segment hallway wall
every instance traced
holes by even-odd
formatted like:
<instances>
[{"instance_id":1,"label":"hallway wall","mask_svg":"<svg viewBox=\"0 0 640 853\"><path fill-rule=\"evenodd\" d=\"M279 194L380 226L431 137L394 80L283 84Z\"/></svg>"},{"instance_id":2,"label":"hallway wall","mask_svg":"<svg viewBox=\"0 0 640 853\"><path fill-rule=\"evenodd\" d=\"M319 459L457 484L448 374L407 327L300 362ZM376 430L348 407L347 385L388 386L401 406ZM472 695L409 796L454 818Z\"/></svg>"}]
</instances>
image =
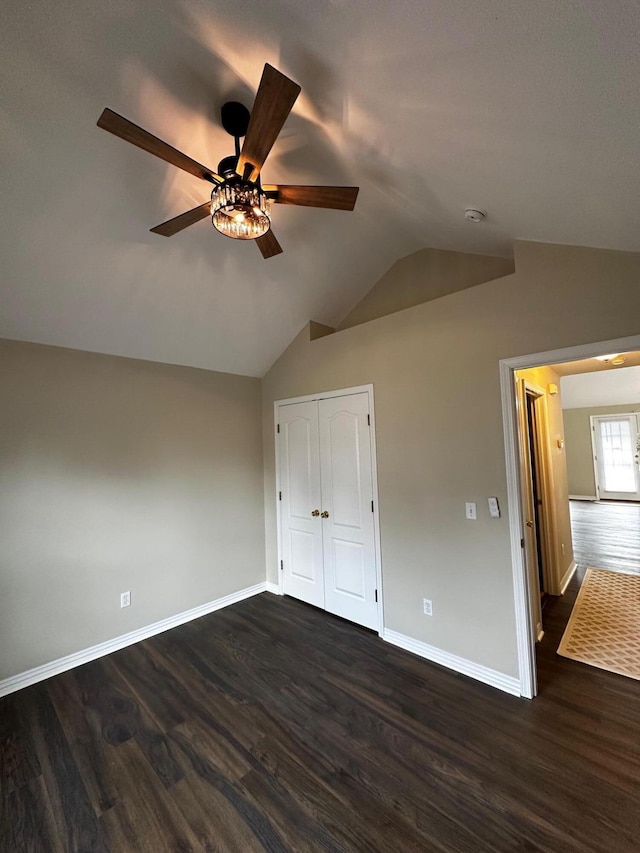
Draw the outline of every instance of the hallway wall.
<instances>
[{"instance_id":1,"label":"hallway wall","mask_svg":"<svg viewBox=\"0 0 640 853\"><path fill-rule=\"evenodd\" d=\"M547 457L549 464L548 478L549 490L549 515L551 520L550 545L549 587L546 591L553 595L560 595L567 575L572 570L573 554L569 500L566 447L559 447L559 442L565 442L565 435L559 377L552 367L545 366L516 372L519 379L524 379L544 390L547 416L547 426L548 438ZM553 395L548 392L549 384L558 386L558 393Z\"/></svg>"}]
</instances>

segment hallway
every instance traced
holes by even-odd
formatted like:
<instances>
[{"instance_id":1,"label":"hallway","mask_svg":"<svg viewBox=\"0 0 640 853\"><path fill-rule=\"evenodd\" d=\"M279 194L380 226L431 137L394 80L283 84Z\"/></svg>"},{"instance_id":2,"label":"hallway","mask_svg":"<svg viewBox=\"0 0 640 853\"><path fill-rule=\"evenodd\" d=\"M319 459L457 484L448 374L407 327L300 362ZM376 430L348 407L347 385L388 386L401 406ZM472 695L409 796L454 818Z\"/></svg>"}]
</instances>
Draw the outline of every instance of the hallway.
<instances>
[{"instance_id":1,"label":"hallway","mask_svg":"<svg viewBox=\"0 0 640 853\"><path fill-rule=\"evenodd\" d=\"M580 578L588 566L636 574L640 574L640 504L634 503L592 502L572 500L570 504L574 557L578 566Z\"/></svg>"}]
</instances>

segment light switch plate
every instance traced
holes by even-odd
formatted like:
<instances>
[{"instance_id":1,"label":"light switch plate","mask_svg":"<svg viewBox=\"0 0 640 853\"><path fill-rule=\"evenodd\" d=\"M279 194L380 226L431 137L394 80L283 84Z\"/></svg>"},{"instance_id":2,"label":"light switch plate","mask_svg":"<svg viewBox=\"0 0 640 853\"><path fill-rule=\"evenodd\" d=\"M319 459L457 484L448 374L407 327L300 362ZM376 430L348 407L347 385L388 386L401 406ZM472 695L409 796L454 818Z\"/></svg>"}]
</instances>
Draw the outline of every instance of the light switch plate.
<instances>
[{"instance_id":1,"label":"light switch plate","mask_svg":"<svg viewBox=\"0 0 640 853\"><path fill-rule=\"evenodd\" d=\"M489 497L488 500L489 513L492 518L499 518L501 514L497 497Z\"/></svg>"},{"instance_id":2,"label":"light switch plate","mask_svg":"<svg viewBox=\"0 0 640 853\"><path fill-rule=\"evenodd\" d=\"M471 520L477 520L477 506L475 502L465 502L465 511L466 519Z\"/></svg>"}]
</instances>

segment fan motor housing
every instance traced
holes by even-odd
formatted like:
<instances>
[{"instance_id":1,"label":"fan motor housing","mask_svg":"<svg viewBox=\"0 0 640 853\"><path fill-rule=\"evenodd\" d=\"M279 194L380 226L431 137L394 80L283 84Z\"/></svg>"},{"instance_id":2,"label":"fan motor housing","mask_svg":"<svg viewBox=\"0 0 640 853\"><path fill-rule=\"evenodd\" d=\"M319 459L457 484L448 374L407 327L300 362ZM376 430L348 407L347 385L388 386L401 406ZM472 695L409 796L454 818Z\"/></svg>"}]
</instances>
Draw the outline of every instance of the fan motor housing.
<instances>
[{"instance_id":1,"label":"fan motor housing","mask_svg":"<svg viewBox=\"0 0 640 853\"><path fill-rule=\"evenodd\" d=\"M232 155L222 159L218 165L218 172L223 178L227 179L235 175L238 161L238 156Z\"/></svg>"},{"instance_id":2,"label":"fan motor housing","mask_svg":"<svg viewBox=\"0 0 640 853\"><path fill-rule=\"evenodd\" d=\"M248 109L241 103L232 101L224 104L221 109L221 119L222 125L226 132L235 138L243 137L246 135L250 119L250 114Z\"/></svg>"}]
</instances>

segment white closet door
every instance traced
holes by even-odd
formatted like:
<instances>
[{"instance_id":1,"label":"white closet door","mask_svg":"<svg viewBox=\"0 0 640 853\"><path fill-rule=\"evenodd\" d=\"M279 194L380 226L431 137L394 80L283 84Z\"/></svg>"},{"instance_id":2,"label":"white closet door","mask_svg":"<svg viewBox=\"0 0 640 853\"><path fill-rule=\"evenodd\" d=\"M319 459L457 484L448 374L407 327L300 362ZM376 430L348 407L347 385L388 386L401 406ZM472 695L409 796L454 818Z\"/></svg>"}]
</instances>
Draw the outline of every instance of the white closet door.
<instances>
[{"instance_id":1,"label":"white closet door","mask_svg":"<svg viewBox=\"0 0 640 853\"><path fill-rule=\"evenodd\" d=\"M317 401L281 406L279 413L280 432L281 508L283 575L284 593L319 607L325 607L323 564L322 524L320 516L321 505Z\"/></svg>"},{"instance_id":2,"label":"white closet door","mask_svg":"<svg viewBox=\"0 0 640 853\"><path fill-rule=\"evenodd\" d=\"M325 610L372 629L378 628L378 609L376 601L376 570L375 559L371 439L368 421L368 393L319 400L320 454L322 492L322 510L329 515L322 518L325 586Z\"/></svg>"}]
</instances>

